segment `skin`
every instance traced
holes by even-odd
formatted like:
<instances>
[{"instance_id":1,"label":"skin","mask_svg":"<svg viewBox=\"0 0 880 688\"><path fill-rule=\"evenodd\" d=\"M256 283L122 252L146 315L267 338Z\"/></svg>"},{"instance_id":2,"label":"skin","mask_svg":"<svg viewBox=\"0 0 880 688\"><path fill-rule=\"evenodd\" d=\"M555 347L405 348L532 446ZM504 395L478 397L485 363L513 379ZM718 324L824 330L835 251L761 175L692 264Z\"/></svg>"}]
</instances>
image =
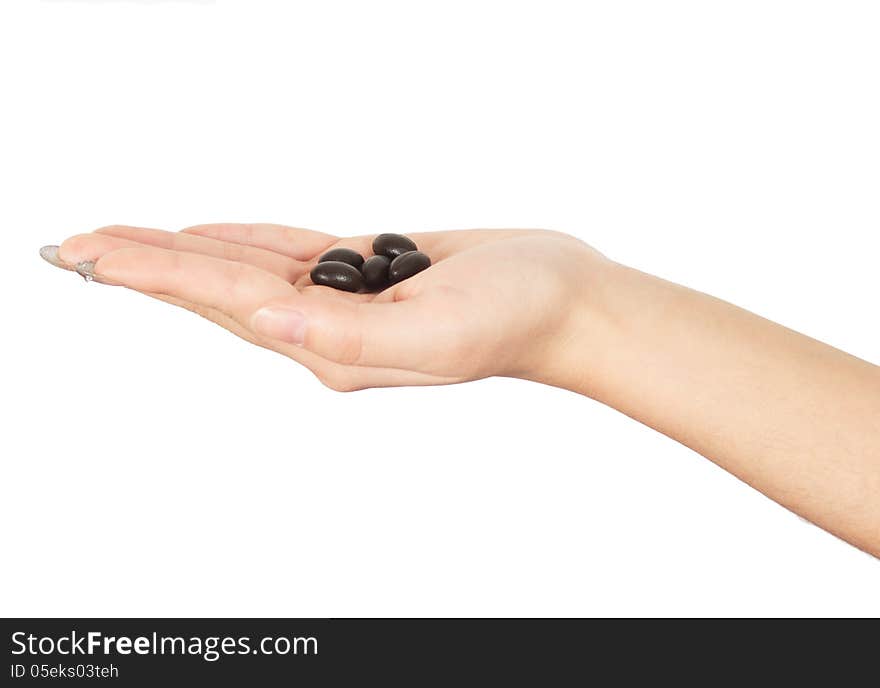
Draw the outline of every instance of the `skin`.
<instances>
[{"instance_id":1,"label":"skin","mask_svg":"<svg viewBox=\"0 0 880 688\"><path fill-rule=\"evenodd\" d=\"M276 351L309 368L324 384L340 392L384 386L449 384L493 376L517 377L569 389L609 405L688 446L788 508L873 555L880 556L880 368L717 299L617 264L570 235L539 230L469 230L408 235L434 260L431 268L378 294L350 294L311 284L308 274L320 254L339 245L370 255L372 236L341 239L322 233L276 225L199 225L176 233L117 225L67 239L58 251L61 268L93 260L95 280L127 287L200 314L250 342Z\"/></svg>"}]
</instances>

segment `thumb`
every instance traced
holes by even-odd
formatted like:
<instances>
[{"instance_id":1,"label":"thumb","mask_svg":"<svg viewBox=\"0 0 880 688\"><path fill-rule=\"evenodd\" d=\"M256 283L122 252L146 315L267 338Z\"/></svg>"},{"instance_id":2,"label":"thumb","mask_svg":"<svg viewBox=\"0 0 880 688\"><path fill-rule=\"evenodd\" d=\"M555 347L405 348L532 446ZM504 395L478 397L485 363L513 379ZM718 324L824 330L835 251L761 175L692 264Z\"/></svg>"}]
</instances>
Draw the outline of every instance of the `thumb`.
<instances>
[{"instance_id":1,"label":"thumb","mask_svg":"<svg viewBox=\"0 0 880 688\"><path fill-rule=\"evenodd\" d=\"M251 326L256 333L302 347L324 358L340 364L421 370L437 349L437 321L419 297L403 301L382 303L352 301L322 296L277 301L264 305L252 315Z\"/></svg>"}]
</instances>

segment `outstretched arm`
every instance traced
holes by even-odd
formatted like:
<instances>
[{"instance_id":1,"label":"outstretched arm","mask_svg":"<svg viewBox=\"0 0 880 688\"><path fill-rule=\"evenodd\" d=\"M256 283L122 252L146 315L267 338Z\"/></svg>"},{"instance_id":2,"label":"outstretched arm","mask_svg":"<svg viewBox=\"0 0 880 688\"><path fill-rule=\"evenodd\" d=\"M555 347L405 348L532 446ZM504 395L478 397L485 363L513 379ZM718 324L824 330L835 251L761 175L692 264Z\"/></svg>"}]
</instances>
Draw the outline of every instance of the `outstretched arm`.
<instances>
[{"instance_id":1,"label":"outstretched arm","mask_svg":"<svg viewBox=\"0 0 880 688\"><path fill-rule=\"evenodd\" d=\"M880 368L717 299L616 264L573 237L554 232L522 230L471 230L411 235L435 263L432 267L375 295L338 292L311 284L308 274L320 254L331 247L348 247L368 255L372 237L339 238L321 233L273 225L205 225L177 232L114 226L68 239L56 252L49 248L43 256L62 268L87 260L95 280L128 287L199 313L253 343L270 348L310 368L325 384L342 391L374 386L447 384L496 375L519 377L574 390L609 405L687 445L782 504L868 552L880 557Z\"/></svg>"},{"instance_id":2,"label":"outstretched arm","mask_svg":"<svg viewBox=\"0 0 880 688\"><path fill-rule=\"evenodd\" d=\"M580 300L591 305L560 355L538 374L537 379L581 392L611 406L694 449L781 504L874 555L880 557L880 368L715 298L622 266L613 266L599 284L600 297ZM589 344L590 360L579 352L597 335L601 344Z\"/></svg>"}]
</instances>

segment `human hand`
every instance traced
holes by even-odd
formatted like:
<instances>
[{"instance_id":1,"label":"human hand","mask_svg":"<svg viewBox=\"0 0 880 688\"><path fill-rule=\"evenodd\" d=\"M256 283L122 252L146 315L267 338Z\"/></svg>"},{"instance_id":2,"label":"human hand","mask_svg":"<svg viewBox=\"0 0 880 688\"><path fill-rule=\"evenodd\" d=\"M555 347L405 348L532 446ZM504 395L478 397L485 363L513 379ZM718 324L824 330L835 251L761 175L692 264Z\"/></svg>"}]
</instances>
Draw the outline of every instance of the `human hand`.
<instances>
[{"instance_id":1,"label":"human hand","mask_svg":"<svg viewBox=\"0 0 880 688\"><path fill-rule=\"evenodd\" d=\"M308 273L321 254L334 247L348 247L370 256L372 236L341 238L317 232L274 225L215 224L198 226L175 232L115 225L66 239L57 251L45 255L54 265L70 269L85 261L96 281L131 288L202 315L250 342L276 351L309 368L324 384L341 392L380 386L448 384L498 375L554 382L554 369L565 357L560 350L572 339L572 330L583 327L590 287L612 263L579 240L561 233L538 230L470 230L423 233L410 235L434 263L429 269L376 294L351 294L312 284Z\"/></svg>"},{"instance_id":2,"label":"human hand","mask_svg":"<svg viewBox=\"0 0 880 688\"><path fill-rule=\"evenodd\" d=\"M595 398L689 446L789 508L869 552L880 557L878 484L880 368L711 297L611 262L575 238L554 232L523 230L470 230L410 235L435 264L378 294L351 294L311 284L308 273L324 250L345 246L369 255L373 237L339 238L315 232L272 225L223 225L196 226L177 233L117 226L70 238L60 248L41 252L52 263L107 283L125 286L201 314L251 342L275 350L308 367L328 387L345 391L379 386L445 384L497 375L525 378L561 386Z\"/></svg>"}]
</instances>

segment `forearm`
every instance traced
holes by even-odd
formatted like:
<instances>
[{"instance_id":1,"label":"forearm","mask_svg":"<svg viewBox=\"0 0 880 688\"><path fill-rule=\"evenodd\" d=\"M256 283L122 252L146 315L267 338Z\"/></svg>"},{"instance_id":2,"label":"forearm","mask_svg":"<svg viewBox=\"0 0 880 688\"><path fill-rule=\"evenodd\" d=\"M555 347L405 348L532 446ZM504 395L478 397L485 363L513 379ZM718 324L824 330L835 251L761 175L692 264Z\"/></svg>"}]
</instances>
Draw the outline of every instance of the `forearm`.
<instances>
[{"instance_id":1,"label":"forearm","mask_svg":"<svg viewBox=\"0 0 880 688\"><path fill-rule=\"evenodd\" d=\"M865 550L880 556L880 368L712 297L621 266L612 265L589 286L591 293L582 300L590 305L577 316L559 365L545 373L545 382L573 389L607 404L696 450L780 503Z\"/></svg>"}]
</instances>

